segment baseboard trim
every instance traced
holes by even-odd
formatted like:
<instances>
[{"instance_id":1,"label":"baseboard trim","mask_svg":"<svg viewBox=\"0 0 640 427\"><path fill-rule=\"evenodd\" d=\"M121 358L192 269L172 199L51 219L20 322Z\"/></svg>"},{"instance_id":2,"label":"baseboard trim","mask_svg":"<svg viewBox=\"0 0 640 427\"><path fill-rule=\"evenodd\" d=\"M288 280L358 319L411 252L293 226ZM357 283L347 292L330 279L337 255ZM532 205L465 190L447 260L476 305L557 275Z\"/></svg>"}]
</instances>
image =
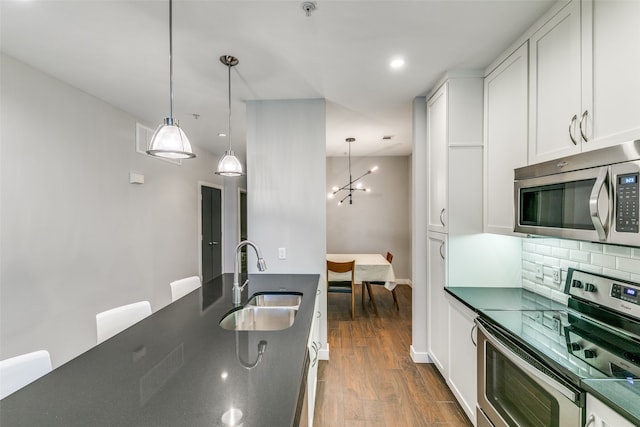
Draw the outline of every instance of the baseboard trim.
<instances>
[{"instance_id":1,"label":"baseboard trim","mask_svg":"<svg viewBox=\"0 0 640 427\"><path fill-rule=\"evenodd\" d=\"M417 352L413 346L412 344L410 347L410 355L414 363L432 363L432 361L429 356L427 352Z\"/></svg>"},{"instance_id":2,"label":"baseboard trim","mask_svg":"<svg viewBox=\"0 0 640 427\"><path fill-rule=\"evenodd\" d=\"M396 280L396 284L399 285L407 285L411 287L412 287L412 283L411 279L407 278L403 279L401 278L397 278Z\"/></svg>"},{"instance_id":3,"label":"baseboard trim","mask_svg":"<svg viewBox=\"0 0 640 427\"><path fill-rule=\"evenodd\" d=\"M321 360L329 360L329 345L330 344L326 343L326 347L321 348L318 352L318 359Z\"/></svg>"}]
</instances>

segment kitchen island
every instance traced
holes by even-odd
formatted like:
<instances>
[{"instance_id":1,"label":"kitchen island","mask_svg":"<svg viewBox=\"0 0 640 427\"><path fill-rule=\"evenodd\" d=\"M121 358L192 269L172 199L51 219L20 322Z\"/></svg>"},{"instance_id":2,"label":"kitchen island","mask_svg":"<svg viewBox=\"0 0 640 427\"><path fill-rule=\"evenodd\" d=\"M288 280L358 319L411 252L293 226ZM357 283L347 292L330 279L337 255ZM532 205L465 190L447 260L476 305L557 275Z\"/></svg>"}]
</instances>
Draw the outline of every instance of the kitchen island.
<instances>
[{"instance_id":1,"label":"kitchen island","mask_svg":"<svg viewBox=\"0 0 640 427\"><path fill-rule=\"evenodd\" d=\"M243 305L253 293L264 291L285 291L302 293L302 299L292 327L277 331L236 331L223 329L219 324L220 320L236 307L232 304L232 274L224 274L110 339L82 354L26 387L0 401L0 423L3 427L24 426L225 426L233 425L256 426L291 426L296 424L302 407L308 358L307 347L319 279L318 274L300 275L257 274L249 276L249 283L241 295ZM265 350L259 359L259 347Z\"/></svg>"}]
</instances>

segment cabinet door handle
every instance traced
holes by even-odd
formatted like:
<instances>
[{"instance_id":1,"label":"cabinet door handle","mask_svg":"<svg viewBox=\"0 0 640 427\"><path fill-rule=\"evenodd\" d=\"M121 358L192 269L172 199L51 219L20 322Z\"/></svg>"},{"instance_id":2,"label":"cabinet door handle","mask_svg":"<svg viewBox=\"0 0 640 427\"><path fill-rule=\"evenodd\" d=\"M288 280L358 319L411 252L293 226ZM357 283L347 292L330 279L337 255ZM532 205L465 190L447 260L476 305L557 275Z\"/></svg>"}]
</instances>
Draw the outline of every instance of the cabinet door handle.
<instances>
[{"instance_id":1,"label":"cabinet door handle","mask_svg":"<svg viewBox=\"0 0 640 427\"><path fill-rule=\"evenodd\" d=\"M440 255L443 260L445 259L445 258L444 251L443 253L445 243L443 242L442 242L439 249Z\"/></svg>"},{"instance_id":2,"label":"cabinet door handle","mask_svg":"<svg viewBox=\"0 0 640 427\"><path fill-rule=\"evenodd\" d=\"M592 414L591 414L588 419L586 425L585 423L585 427L589 427L592 423L595 424L595 416Z\"/></svg>"},{"instance_id":3,"label":"cabinet door handle","mask_svg":"<svg viewBox=\"0 0 640 427\"><path fill-rule=\"evenodd\" d=\"M312 348L314 352L314 356L312 360L311 365L314 368L318 360L318 351L319 349L317 344L315 343L317 342L313 342L312 347Z\"/></svg>"},{"instance_id":4,"label":"cabinet door handle","mask_svg":"<svg viewBox=\"0 0 640 427\"><path fill-rule=\"evenodd\" d=\"M586 128L586 124L585 120L588 116L588 110L585 110L582 115L579 124L580 135L585 142L590 142L585 134ZM583 130L583 121L585 125Z\"/></svg>"},{"instance_id":5,"label":"cabinet door handle","mask_svg":"<svg viewBox=\"0 0 640 427\"><path fill-rule=\"evenodd\" d=\"M445 222L444 221L443 216L445 212L445 208L441 208L443 209L441 210L439 218L442 225L445 226Z\"/></svg>"},{"instance_id":6,"label":"cabinet door handle","mask_svg":"<svg viewBox=\"0 0 640 427\"><path fill-rule=\"evenodd\" d=\"M470 335L472 343L473 343L474 347L477 347L477 343L474 339L474 332L477 328L477 326L475 323L473 327L472 327Z\"/></svg>"},{"instance_id":7,"label":"cabinet door handle","mask_svg":"<svg viewBox=\"0 0 640 427\"><path fill-rule=\"evenodd\" d=\"M568 130L570 138L574 145L577 145L577 142L574 137L572 132L572 128L575 127L575 124L577 120L577 115L574 115L571 119L570 121Z\"/></svg>"}]
</instances>

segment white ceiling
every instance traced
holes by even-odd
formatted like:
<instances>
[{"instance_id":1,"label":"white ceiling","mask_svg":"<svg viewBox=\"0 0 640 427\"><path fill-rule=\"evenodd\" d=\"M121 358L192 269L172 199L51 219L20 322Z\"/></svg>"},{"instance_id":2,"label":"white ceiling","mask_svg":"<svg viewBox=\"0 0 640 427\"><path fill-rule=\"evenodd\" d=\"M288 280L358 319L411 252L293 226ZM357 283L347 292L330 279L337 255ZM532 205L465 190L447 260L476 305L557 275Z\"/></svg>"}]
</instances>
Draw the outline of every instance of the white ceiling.
<instances>
[{"instance_id":1,"label":"white ceiling","mask_svg":"<svg viewBox=\"0 0 640 427\"><path fill-rule=\"evenodd\" d=\"M327 101L327 156L343 155L347 149L345 137L356 137L351 155L408 155L411 151L411 104L414 97L426 94L447 69L483 69L549 8L555 0L417 0L411 1L317 0L317 8L308 18L302 9L302 1L173 0L174 113L193 144L220 156L229 141L216 135L227 129L227 68L218 61L219 55L230 54L239 58L240 64L231 71L233 149L244 158L245 122L245 100L323 98ZM153 128L169 115L169 0L0 0L1 51L125 110ZM404 69L390 69L389 62L399 56L407 61ZM382 142L383 135L392 135L391 141Z\"/></svg>"}]
</instances>

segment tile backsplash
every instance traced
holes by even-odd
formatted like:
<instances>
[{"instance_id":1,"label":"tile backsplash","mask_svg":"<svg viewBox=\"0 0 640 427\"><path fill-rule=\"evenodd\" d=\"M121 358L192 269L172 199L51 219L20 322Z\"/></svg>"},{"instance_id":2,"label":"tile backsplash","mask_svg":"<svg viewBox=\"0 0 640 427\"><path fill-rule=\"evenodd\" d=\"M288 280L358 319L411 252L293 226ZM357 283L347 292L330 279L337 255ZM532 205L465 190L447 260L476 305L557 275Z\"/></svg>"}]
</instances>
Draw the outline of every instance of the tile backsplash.
<instances>
[{"instance_id":1,"label":"tile backsplash","mask_svg":"<svg viewBox=\"0 0 640 427\"><path fill-rule=\"evenodd\" d=\"M640 283L640 247L628 247L553 238L530 237L523 239L522 252L522 282L524 288L558 301L566 303L566 296L563 291L568 269L570 267ZM554 272L560 268L560 283L553 282Z\"/></svg>"}]
</instances>

